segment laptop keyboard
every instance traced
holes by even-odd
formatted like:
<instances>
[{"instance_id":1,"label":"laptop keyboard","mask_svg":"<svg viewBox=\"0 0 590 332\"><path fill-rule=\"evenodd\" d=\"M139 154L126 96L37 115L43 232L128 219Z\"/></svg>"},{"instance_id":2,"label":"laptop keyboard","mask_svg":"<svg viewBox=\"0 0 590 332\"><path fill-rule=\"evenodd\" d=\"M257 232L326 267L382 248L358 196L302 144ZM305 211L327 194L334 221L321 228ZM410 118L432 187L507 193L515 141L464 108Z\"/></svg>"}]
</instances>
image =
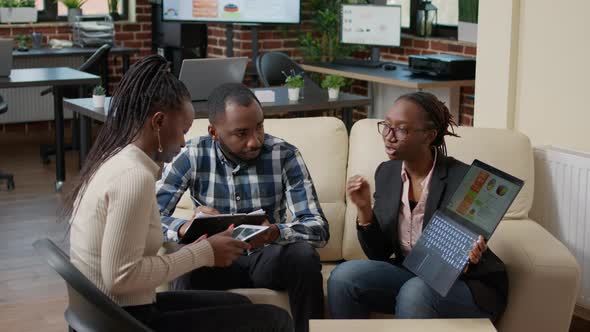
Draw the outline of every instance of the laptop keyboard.
<instances>
[{"instance_id":1,"label":"laptop keyboard","mask_svg":"<svg viewBox=\"0 0 590 332\"><path fill-rule=\"evenodd\" d=\"M424 239L424 246L430 250L438 254L443 260L456 269L462 269L469 256L473 244L477 239L477 237L448 222L436 214L424 231L423 237Z\"/></svg>"}]
</instances>

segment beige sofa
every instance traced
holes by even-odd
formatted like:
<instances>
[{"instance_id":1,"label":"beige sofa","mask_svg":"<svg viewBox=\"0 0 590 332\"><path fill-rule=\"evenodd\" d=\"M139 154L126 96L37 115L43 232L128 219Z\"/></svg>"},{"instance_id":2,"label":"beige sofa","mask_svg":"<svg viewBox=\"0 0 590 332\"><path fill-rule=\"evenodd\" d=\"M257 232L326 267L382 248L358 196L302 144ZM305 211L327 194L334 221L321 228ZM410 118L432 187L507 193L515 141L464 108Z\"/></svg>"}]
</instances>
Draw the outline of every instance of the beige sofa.
<instances>
[{"instance_id":1,"label":"beige sofa","mask_svg":"<svg viewBox=\"0 0 590 332\"><path fill-rule=\"evenodd\" d=\"M555 332L568 330L580 281L580 267L567 248L528 216L532 204L534 188L533 156L530 141L523 135L507 130L460 127L457 131L461 138L449 138L447 143L449 154L469 164L475 158L494 165L524 180L526 184L513 204L490 241L489 245L506 264L509 275L510 289L508 306L505 313L497 325L498 331L521 331L525 330ZM266 132L285 139L299 148L305 160L316 187L322 207L330 225L331 238L327 246L318 251L323 262L324 282L328 279L330 272L340 260L366 259L358 243L355 226L356 210L352 204L348 204L345 192L345 181L350 175L361 174L368 178L374 189L374 172L379 163L386 160L381 138L377 131L377 120L371 119L357 121L348 137L344 124L339 119L329 117L282 119L266 119L265 124ZM271 303L289 310L288 298L285 292L279 292L266 289L240 289L235 291L248 296L254 303ZM186 138L207 134L207 119L198 119L194 123ZM189 198L185 193L179 204L174 216L183 217L190 216L192 206Z\"/></svg>"}]
</instances>

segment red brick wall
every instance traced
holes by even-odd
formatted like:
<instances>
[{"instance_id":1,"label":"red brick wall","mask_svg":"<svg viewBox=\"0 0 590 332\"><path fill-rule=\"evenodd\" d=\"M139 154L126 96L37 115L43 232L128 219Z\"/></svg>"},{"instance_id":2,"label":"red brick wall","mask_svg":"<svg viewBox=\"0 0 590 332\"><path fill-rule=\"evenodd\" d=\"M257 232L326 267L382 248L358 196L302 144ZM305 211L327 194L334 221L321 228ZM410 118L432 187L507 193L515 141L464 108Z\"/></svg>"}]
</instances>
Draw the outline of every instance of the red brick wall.
<instances>
[{"instance_id":1,"label":"red brick wall","mask_svg":"<svg viewBox=\"0 0 590 332\"><path fill-rule=\"evenodd\" d=\"M151 53L151 6L147 0L136 0L136 22L121 21L115 23L115 41L118 46L122 46L139 48L140 52L130 58L130 64L140 58ZM49 39L59 39L72 40L72 30L69 24L64 22L57 22L53 23L43 22L44 23L22 24L0 24L0 37L10 38L18 34L29 34L34 31L43 32L43 45L47 45ZM122 64L119 57L116 62L114 57L110 55L109 60L109 88L111 92L122 77Z\"/></svg>"},{"instance_id":2,"label":"red brick wall","mask_svg":"<svg viewBox=\"0 0 590 332\"><path fill-rule=\"evenodd\" d=\"M401 41L401 46L392 48L381 48L381 59L403 62L407 63L409 54L410 55L440 54L440 53L461 55L469 57L475 57L477 52L476 45L473 44L438 38L422 38L409 35L403 35ZM474 113L473 110L473 101L474 87L461 87L461 103L459 124L463 125L472 126ZM366 87L364 90L359 88L356 92L366 93ZM368 52L365 56L369 56Z\"/></svg>"}]
</instances>

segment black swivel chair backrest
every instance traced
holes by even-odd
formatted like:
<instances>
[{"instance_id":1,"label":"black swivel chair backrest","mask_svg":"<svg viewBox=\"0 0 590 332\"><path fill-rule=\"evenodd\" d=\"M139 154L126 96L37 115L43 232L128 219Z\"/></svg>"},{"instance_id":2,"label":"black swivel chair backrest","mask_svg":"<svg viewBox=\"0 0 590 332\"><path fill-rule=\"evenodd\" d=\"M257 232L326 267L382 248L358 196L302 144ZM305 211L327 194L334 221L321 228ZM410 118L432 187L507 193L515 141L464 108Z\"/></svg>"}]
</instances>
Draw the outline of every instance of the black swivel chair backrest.
<instances>
[{"instance_id":1,"label":"black swivel chair backrest","mask_svg":"<svg viewBox=\"0 0 590 332\"><path fill-rule=\"evenodd\" d=\"M108 53L112 47L110 44L104 44L93 53L78 69L80 71L100 75L99 67L101 63L103 63L108 55ZM64 96L68 98L80 98L85 96L79 96L78 88L73 89L64 89ZM47 94L51 92L53 88L49 88L42 91L41 94L42 96Z\"/></svg>"},{"instance_id":2,"label":"black swivel chair backrest","mask_svg":"<svg viewBox=\"0 0 590 332\"><path fill-rule=\"evenodd\" d=\"M79 70L85 72L90 72L98 74L98 71L93 71L101 61L105 58L112 47L113 46L109 44L105 44L98 48L92 56L85 61L78 69Z\"/></svg>"},{"instance_id":3,"label":"black swivel chair backrest","mask_svg":"<svg viewBox=\"0 0 590 332\"><path fill-rule=\"evenodd\" d=\"M69 257L49 239L45 238L36 241L33 245L39 255L43 257L47 262L65 281L67 286L69 303L65 313L65 318L69 326L74 330L78 332L119 331L138 331L146 332L151 330L133 317L110 299L103 293L76 268L70 261Z\"/></svg>"},{"instance_id":4,"label":"black swivel chair backrest","mask_svg":"<svg viewBox=\"0 0 590 332\"><path fill-rule=\"evenodd\" d=\"M290 75L292 70L296 73L300 73L304 71L298 64L285 54L280 52L268 52L258 56L256 60L256 69L261 83L266 87L283 85L285 80L285 74ZM305 84L305 89L310 88L319 89L319 87L310 79L304 76Z\"/></svg>"},{"instance_id":5,"label":"black swivel chair backrest","mask_svg":"<svg viewBox=\"0 0 590 332\"><path fill-rule=\"evenodd\" d=\"M8 105L7 104L4 100L3 96L1 94L0 97L0 114L6 113L8 109Z\"/></svg>"}]
</instances>

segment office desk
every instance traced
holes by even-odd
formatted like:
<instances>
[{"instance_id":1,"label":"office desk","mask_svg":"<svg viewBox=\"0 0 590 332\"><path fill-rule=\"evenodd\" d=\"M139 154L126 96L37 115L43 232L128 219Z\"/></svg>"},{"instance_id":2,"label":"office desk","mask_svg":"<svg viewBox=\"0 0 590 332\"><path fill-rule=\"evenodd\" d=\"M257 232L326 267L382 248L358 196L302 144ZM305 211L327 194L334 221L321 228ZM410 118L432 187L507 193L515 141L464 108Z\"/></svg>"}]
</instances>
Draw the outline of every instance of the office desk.
<instances>
[{"instance_id":1,"label":"office desk","mask_svg":"<svg viewBox=\"0 0 590 332\"><path fill-rule=\"evenodd\" d=\"M368 117L379 118L384 118L385 113L393 103L395 99L403 94L411 92L424 90L432 93L445 102L454 118L458 123L460 100L460 87L465 86L475 86L475 80L453 80L439 79L421 76L415 76L408 70L408 66L403 64L396 64L396 70L391 70L387 71L380 67L374 68L369 68L354 66L339 65L328 63L310 63L300 65L305 71L336 75L354 79L366 81L370 83L369 91L372 102L372 109Z\"/></svg>"},{"instance_id":2,"label":"office desk","mask_svg":"<svg viewBox=\"0 0 590 332\"><path fill-rule=\"evenodd\" d=\"M328 99L327 91L323 90L306 90L304 94L304 98L293 102L288 100L287 93L287 89L283 87L275 87L271 88L261 88L252 90L271 90L275 91L275 103L262 103L262 108L265 116L269 116L291 112L298 112L305 113L311 111L326 109L337 109L341 110L345 125L349 131L352 126L352 107L365 106L370 104L370 99L367 97L344 93L340 93L339 98L335 100ZM86 157L89 150L90 142L90 124L89 119L93 119L101 122L106 122L106 110L108 110L111 98L107 96L104 108L94 108L92 102L92 98L66 99L63 103L64 109L72 111L80 114L80 157L81 163ZM206 101L192 102L195 110L195 118L208 118L208 113L206 106Z\"/></svg>"},{"instance_id":3,"label":"office desk","mask_svg":"<svg viewBox=\"0 0 590 332\"><path fill-rule=\"evenodd\" d=\"M56 177L55 190L59 192L65 180L64 132L63 105L62 101L63 97L62 92L60 87L64 86L79 85L91 85L100 83L100 77L70 68L64 67L47 68L13 69L9 78L0 78L0 88L17 88L39 86L53 86L53 92L55 127L56 161ZM10 100L7 101L10 108Z\"/></svg>"},{"instance_id":4,"label":"office desk","mask_svg":"<svg viewBox=\"0 0 590 332\"><path fill-rule=\"evenodd\" d=\"M45 48L35 49L29 49L28 51L22 52L15 49L12 53L14 58L20 59L18 58L45 57L56 57L79 56L88 57L95 53L98 48L94 47L76 47L57 49L49 48ZM139 52L138 48L114 46L108 53L117 56L121 56L122 59L123 71L127 71L129 64L129 58L130 56Z\"/></svg>"},{"instance_id":5,"label":"office desk","mask_svg":"<svg viewBox=\"0 0 590 332\"><path fill-rule=\"evenodd\" d=\"M23 52L16 50L12 50L13 57L17 62L19 59L26 60L14 64L30 64L30 60L42 58L53 59L59 58L78 57L86 59L95 53L98 48L96 47L76 47L57 49L46 47L45 48L33 49ZM120 55L122 62L122 69L124 74L128 70L130 61L129 60L130 56L139 52L139 48L122 47L118 46L114 46L110 49L109 54L119 58ZM103 63L100 66L100 76L104 78L102 84L108 91L109 81L109 76L108 59L105 58ZM62 61L59 61L64 65L66 64Z\"/></svg>"}]
</instances>

